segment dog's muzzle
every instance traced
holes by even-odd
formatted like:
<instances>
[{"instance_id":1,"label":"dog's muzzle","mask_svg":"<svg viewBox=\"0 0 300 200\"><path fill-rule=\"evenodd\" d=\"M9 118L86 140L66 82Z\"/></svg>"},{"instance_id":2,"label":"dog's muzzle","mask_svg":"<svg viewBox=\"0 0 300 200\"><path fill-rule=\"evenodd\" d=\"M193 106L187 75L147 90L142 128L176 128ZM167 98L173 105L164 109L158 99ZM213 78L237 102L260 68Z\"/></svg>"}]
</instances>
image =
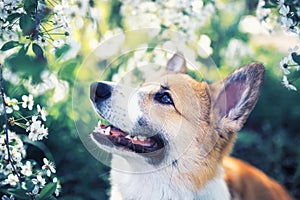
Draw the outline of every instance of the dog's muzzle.
<instances>
[{"instance_id":1,"label":"dog's muzzle","mask_svg":"<svg viewBox=\"0 0 300 200\"><path fill-rule=\"evenodd\" d=\"M112 93L112 87L109 85L105 83L101 82L94 82L96 83L92 83L90 87L90 98L93 102L98 103L96 102L101 102L111 97Z\"/></svg>"}]
</instances>

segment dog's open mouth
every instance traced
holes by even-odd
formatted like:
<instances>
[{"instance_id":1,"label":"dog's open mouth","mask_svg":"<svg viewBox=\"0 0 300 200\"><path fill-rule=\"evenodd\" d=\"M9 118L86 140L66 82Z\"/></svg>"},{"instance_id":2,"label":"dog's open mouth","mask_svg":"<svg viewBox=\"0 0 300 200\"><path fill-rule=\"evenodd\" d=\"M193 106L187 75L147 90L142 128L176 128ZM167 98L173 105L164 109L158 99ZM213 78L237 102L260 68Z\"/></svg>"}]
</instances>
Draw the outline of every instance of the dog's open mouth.
<instances>
[{"instance_id":1,"label":"dog's open mouth","mask_svg":"<svg viewBox=\"0 0 300 200\"><path fill-rule=\"evenodd\" d=\"M94 139L98 142L102 144L105 143L104 141L106 138L115 146L122 149L123 150L128 150L137 153L149 153L154 152L163 148L164 147L164 143L162 139L157 135L151 136L152 137L139 136L141 135L135 136L130 136L130 135L115 127L111 125L105 125L100 123L95 129L92 134L93 134Z\"/></svg>"}]
</instances>

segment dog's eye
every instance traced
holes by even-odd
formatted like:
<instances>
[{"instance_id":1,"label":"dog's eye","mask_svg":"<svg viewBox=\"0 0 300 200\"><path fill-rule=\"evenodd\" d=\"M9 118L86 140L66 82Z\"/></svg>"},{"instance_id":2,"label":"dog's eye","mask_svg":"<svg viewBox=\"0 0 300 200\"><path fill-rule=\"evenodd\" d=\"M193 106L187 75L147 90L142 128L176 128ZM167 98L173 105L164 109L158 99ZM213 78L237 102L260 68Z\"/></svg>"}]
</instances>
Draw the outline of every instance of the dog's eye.
<instances>
[{"instance_id":1,"label":"dog's eye","mask_svg":"<svg viewBox=\"0 0 300 200\"><path fill-rule=\"evenodd\" d=\"M169 93L165 92L163 93L157 93L154 98L155 100L162 104L170 105L174 105L173 101Z\"/></svg>"}]
</instances>

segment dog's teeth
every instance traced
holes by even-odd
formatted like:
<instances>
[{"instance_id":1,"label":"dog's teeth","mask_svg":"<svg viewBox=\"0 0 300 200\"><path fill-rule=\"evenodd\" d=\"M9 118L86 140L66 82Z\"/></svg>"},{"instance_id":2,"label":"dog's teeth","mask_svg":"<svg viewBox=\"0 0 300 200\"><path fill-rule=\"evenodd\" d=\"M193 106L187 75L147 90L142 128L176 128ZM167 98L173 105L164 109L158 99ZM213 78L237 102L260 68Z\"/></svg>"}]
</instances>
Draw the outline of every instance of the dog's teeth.
<instances>
[{"instance_id":1,"label":"dog's teeth","mask_svg":"<svg viewBox=\"0 0 300 200\"><path fill-rule=\"evenodd\" d=\"M134 136L133 139L135 141L139 140L138 139L137 136Z\"/></svg>"},{"instance_id":2,"label":"dog's teeth","mask_svg":"<svg viewBox=\"0 0 300 200\"><path fill-rule=\"evenodd\" d=\"M104 130L104 134L106 135L110 135L111 127L110 126L108 127Z\"/></svg>"},{"instance_id":3,"label":"dog's teeth","mask_svg":"<svg viewBox=\"0 0 300 200\"><path fill-rule=\"evenodd\" d=\"M98 132L102 133L102 129L98 127L95 127L94 132Z\"/></svg>"},{"instance_id":4,"label":"dog's teeth","mask_svg":"<svg viewBox=\"0 0 300 200\"><path fill-rule=\"evenodd\" d=\"M137 138L141 141L143 141L147 140L147 137L143 136L139 136L141 135L137 136Z\"/></svg>"},{"instance_id":5,"label":"dog's teeth","mask_svg":"<svg viewBox=\"0 0 300 200\"><path fill-rule=\"evenodd\" d=\"M126 135L125 139L126 138L127 139L131 139L131 136L130 135Z\"/></svg>"}]
</instances>

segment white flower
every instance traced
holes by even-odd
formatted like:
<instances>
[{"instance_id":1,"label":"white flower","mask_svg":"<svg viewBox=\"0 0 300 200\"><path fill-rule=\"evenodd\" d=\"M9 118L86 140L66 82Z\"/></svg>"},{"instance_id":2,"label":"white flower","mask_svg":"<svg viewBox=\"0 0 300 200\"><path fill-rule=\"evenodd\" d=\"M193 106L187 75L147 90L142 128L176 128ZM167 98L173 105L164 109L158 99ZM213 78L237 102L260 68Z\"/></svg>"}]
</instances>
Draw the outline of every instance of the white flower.
<instances>
[{"instance_id":1,"label":"white flower","mask_svg":"<svg viewBox=\"0 0 300 200\"><path fill-rule=\"evenodd\" d=\"M47 112L44 107L40 108L42 107L38 104L37 107L37 111L38 113L41 117L43 121L46 121Z\"/></svg>"},{"instance_id":2,"label":"white flower","mask_svg":"<svg viewBox=\"0 0 300 200\"><path fill-rule=\"evenodd\" d=\"M41 125L41 121L37 120L38 116L32 116L31 123L30 125L30 122L27 122L26 125L28 126L26 130L26 132L31 131L32 131L34 127L40 127Z\"/></svg>"},{"instance_id":3,"label":"white flower","mask_svg":"<svg viewBox=\"0 0 300 200\"><path fill-rule=\"evenodd\" d=\"M284 25L285 26L287 30L288 30L292 29L290 28L293 27L293 20L292 19L285 16L283 16L282 18L281 16L281 21L282 25Z\"/></svg>"},{"instance_id":4,"label":"white flower","mask_svg":"<svg viewBox=\"0 0 300 200\"><path fill-rule=\"evenodd\" d=\"M15 110L19 110L18 102L17 99L13 98L15 99L10 99L9 97L5 97L5 102L7 106L6 108L6 112L8 113L12 113L14 109Z\"/></svg>"},{"instance_id":5,"label":"white flower","mask_svg":"<svg viewBox=\"0 0 300 200\"><path fill-rule=\"evenodd\" d=\"M278 2L277 2L280 8L281 7L284 5L285 1L286 0L278 0Z\"/></svg>"},{"instance_id":6,"label":"white flower","mask_svg":"<svg viewBox=\"0 0 300 200\"><path fill-rule=\"evenodd\" d=\"M18 137L15 132L10 132L12 131L8 130L9 139L11 154L13 157L14 161L22 160L20 159L25 156L26 153L24 148L22 140ZM6 156L5 157L7 160L7 155L6 151L7 151L5 144L6 138L5 139L5 134L0 134L0 157Z\"/></svg>"},{"instance_id":7,"label":"white flower","mask_svg":"<svg viewBox=\"0 0 300 200\"><path fill-rule=\"evenodd\" d=\"M41 175L37 175L36 178L32 179L33 184L37 187L35 188L43 188L43 187L46 183L45 179L44 178L43 179Z\"/></svg>"},{"instance_id":8,"label":"white flower","mask_svg":"<svg viewBox=\"0 0 300 200\"><path fill-rule=\"evenodd\" d=\"M2 37L2 41L13 40L19 40L18 32L18 28L17 27L12 25L7 21L7 22L1 24L1 27L0 32Z\"/></svg>"},{"instance_id":9,"label":"white flower","mask_svg":"<svg viewBox=\"0 0 300 200\"><path fill-rule=\"evenodd\" d=\"M192 10L193 12L197 12L201 11L201 10L203 6L203 1L201 0L196 0L192 2L191 1Z\"/></svg>"},{"instance_id":10,"label":"white flower","mask_svg":"<svg viewBox=\"0 0 300 200\"><path fill-rule=\"evenodd\" d=\"M33 116L31 121L32 121L31 123L27 122L26 125L28 126L26 130L28 132L30 132L28 136L29 139L33 141L40 140L44 139L43 138L48 136L48 129L43 126L45 125L41 125L41 121L36 119L39 117L37 116Z\"/></svg>"},{"instance_id":11,"label":"white flower","mask_svg":"<svg viewBox=\"0 0 300 200\"><path fill-rule=\"evenodd\" d=\"M198 43L198 54L203 57L206 58L212 54L213 52L213 50L210 45L211 45L211 41L209 37L206 35L201 35L199 40Z\"/></svg>"},{"instance_id":12,"label":"white flower","mask_svg":"<svg viewBox=\"0 0 300 200\"><path fill-rule=\"evenodd\" d=\"M28 96L24 95L22 96L23 104L22 102L22 107L24 108L28 107L29 110L32 110L34 103L33 97L30 93Z\"/></svg>"},{"instance_id":13,"label":"white flower","mask_svg":"<svg viewBox=\"0 0 300 200\"><path fill-rule=\"evenodd\" d=\"M253 54L253 49L247 44L241 40L235 39L231 39L229 42L229 43L226 48L221 53L224 55L225 59L227 65L233 67L238 67L241 63L242 59L252 57L254 53Z\"/></svg>"},{"instance_id":14,"label":"white flower","mask_svg":"<svg viewBox=\"0 0 300 200\"><path fill-rule=\"evenodd\" d=\"M168 27L172 27L172 29L178 30L187 34L187 38L196 39L194 35L196 30L200 27L204 25L206 21L210 18L215 11L215 6L211 3L207 3L204 7L203 0L186 1L188 0L170 0L166 1L160 0L155 3L151 2L143 2L139 0L131 1L133 0L124 0L120 9L125 24L131 29L150 27L156 27L160 28L161 26Z\"/></svg>"},{"instance_id":15,"label":"white flower","mask_svg":"<svg viewBox=\"0 0 300 200\"><path fill-rule=\"evenodd\" d=\"M38 42L43 46L48 44L48 41L53 40L51 35L54 34L61 35L61 37L65 37L70 34L69 27L69 21L66 16L67 12L70 8L66 7L65 5L59 5L58 3L54 3L57 5L52 8L53 12L52 18L48 20L48 24L53 27L46 29L42 22L38 27L39 31L44 32L43 36L39 36L39 38L37 38ZM42 1L38 1L38 5L37 8L39 13L43 12L48 9L48 6ZM64 0L62 3L63 4L63 2L66 2ZM65 32L67 31L68 33ZM38 41L40 40L41 42Z\"/></svg>"},{"instance_id":16,"label":"white flower","mask_svg":"<svg viewBox=\"0 0 300 200\"><path fill-rule=\"evenodd\" d=\"M10 102L10 103L14 110L19 110L19 106L17 105L18 103L17 99L12 99Z\"/></svg>"},{"instance_id":17,"label":"white flower","mask_svg":"<svg viewBox=\"0 0 300 200\"><path fill-rule=\"evenodd\" d=\"M293 33L298 34L299 30L298 32L298 27L296 27L296 21L294 22L291 17L290 19L288 16L282 16L281 19L282 26L283 24L288 32L289 31Z\"/></svg>"},{"instance_id":18,"label":"white flower","mask_svg":"<svg viewBox=\"0 0 300 200\"><path fill-rule=\"evenodd\" d=\"M56 196L59 196L59 192L60 194L59 188L56 188L55 193Z\"/></svg>"},{"instance_id":19,"label":"white flower","mask_svg":"<svg viewBox=\"0 0 300 200\"><path fill-rule=\"evenodd\" d=\"M263 0L259 0L258 5L257 3L256 15L259 21L261 22L266 20L267 18L267 16L269 16L271 12L271 9L264 8L265 4L265 1Z\"/></svg>"},{"instance_id":20,"label":"white flower","mask_svg":"<svg viewBox=\"0 0 300 200\"><path fill-rule=\"evenodd\" d=\"M297 90L297 88L288 81L287 76L284 75L283 77L282 84L287 88L290 90L298 91Z\"/></svg>"},{"instance_id":21,"label":"white flower","mask_svg":"<svg viewBox=\"0 0 300 200\"><path fill-rule=\"evenodd\" d=\"M26 161L26 164L21 167L21 171L20 171L23 175L27 176L31 176L32 174L32 166L30 161Z\"/></svg>"},{"instance_id":22,"label":"white flower","mask_svg":"<svg viewBox=\"0 0 300 200\"><path fill-rule=\"evenodd\" d=\"M280 66L281 70L285 73L283 74L290 74L288 63L289 60L288 57L285 57L284 59L280 61Z\"/></svg>"},{"instance_id":23,"label":"white flower","mask_svg":"<svg viewBox=\"0 0 300 200\"><path fill-rule=\"evenodd\" d=\"M5 6L4 2L0 2L0 19L4 21L5 21L8 15L7 10L5 7Z\"/></svg>"},{"instance_id":24,"label":"white flower","mask_svg":"<svg viewBox=\"0 0 300 200\"><path fill-rule=\"evenodd\" d=\"M157 11L157 8L158 4L154 2L141 2L139 6L139 8L140 12L144 13L148 12L146 13L152 13Z\"/></svg>"},{"instance_id":25,"label":"white flower","mask_svg":"<svg viewBox=\"0 0 300 200\"><path fill-rule=\"evenodd\" d=\"M19 149L19 150L23 149L24 148L23 143L21 139L19 137L15 132L10 132L12 131L8 130L9 138L10 143L11 141L14 142L14 147ZM20 152L22 151L18 151Z\"/></svg>"},{"instance_id":26,"label":"white flower","mask_svg":"<svg viewBox=\"0 0 300 200\"><path fill-rule=\"evenodd\" d=\"M20 151L16 148L12 148L10 152L11 156L13 160L13 161L17 162L21 162L22 158L22 156L21 152L18 152ZM14 147L13 145L12 147ZM7 158L8 160L8 157Z\"/></svg>"},{"instance_id":27,"label":"white flower","mask_svg":"<svg viewBox=\"0 0 300 200\"><path fill-rule=\"evenodd\" d=\"M81 49L81 45L82 46L80 42L78 42L71 38L69 38L66 40L66 44L69 45L69 50L64 54L62 58L63 60L67 60L75 57L80 49Z\"/></svg>"},{"instance_id":28,"label":"white flower","mask_svg":"<svg viewBox=\"0 0 300 200\"><path fill-rule=\"evenodd\" d=\"M290 11L290 7L288 6L282 5L280 8L279 13L283 15L283 16L287 16L287 15Z\"/></svg>"},{"instance_id":29,"label":"white flower","mask_svg":"<svg viewBox=\"0 0 300 200\"><path fill-rule=\"evenodd\" d=\"M7 179L4 180L5 185L6 184L10 184L12 186L16 186L19 180L18 179L17 175L11 174L9 174L7 178Z\"/></svg>"},{"instance_id":30,"label":"white flower","mask_svg":"<svg viewBox=\"0 0 300 200\"><path fill-rule=\"evenodd\" d=\"M39 186L35 186L31 193L32 193L34 196L38 194L39 190Z\"/></svg>"},{"instance_id":31,"label":"white flower","mask_svg":"<svg viewBox=\"0 0 300 200\"><path fill-rule=\"evenodd\" d=\"M13 112L13 109L10 107L6 107L6 113L9 114Z\"/></svg>"},{"instance_id":32,"label":"white flower","mask_svg":"<svg viewBox=\"0 0 300 200\"><path fill-rule=\"evenodd\" d=\"M35 177L37 178L32 179L32 182L35 186L33 190L32 189L32 194L36 195L37 194L38 194L40 188L43 188L45 186L46 182L45 178L42 177L41 173L40 173Z\"/></svg>"},{"instance_id":33,"label":"white flower","mask_svg":"<svg viewBox=\"0 0 300 200\"><path fill-rule=\"evenodd\" d=\"M47 158L43 158L44 165L42 167L43 170L46 170L47 176L50 177L51 175L51 173L56 173L56 171L54 167L54 164L52 162L48 161L48 160Z\"/></svg>"},{"instance_id":34,"label":"white flower","mask_svg":"<svg viewBox=\"0 0 300 200\"><path fill-rule=\"evenodd\" d=\"M14 200L14 197L12 195L9 197L8 198L5 194L4 196L2 196L1 200Z\"/></svg>"},{"instance_id":35,"label":"white flower","mask_svg":"<svg viewBox=\"0 0 300 200\"><path fill-rule=\"evenodd\" d=\"M22 159L26 156L26 152L24 148L22 140L21 140L17 134L8 130L9 140L10 146L10 150L11 156L15 164L16 169L17 168L21 168L23 166ZM8 156L7 151L5 144L6 138L5 139L5 134L0 134L0 158L3 160L8 160ZM9 164L2 166L0 161L0 174L7 176L12 173L12 166ZM10 184L8 180L4 181L2 181L6 184ZM11 177L10 175L10 179L13 179L12 175Z\"/></svg>"},{"instance_id":36,"label":"white flower","mask_svg":"<svg viewBox=\"0 0 300 200\"><path fill-rule=\"evenodd\" d=\"M37 42L40 46L45 47L48 45L49 45L48 39L45 35L44 37L41 37L37 38Z\"/></svg>"},{"instance_id":37,"label":"white flower","mask_svg":"<svg viewBox=\"0 0 300 200\"><path fill-rule=\"evenodd\" d=\"M3 71L3 79L5 79L5 80L10 82L10 83L15 85L19 83L19 79L18 75L14 72L13 72L9 69L8 68L4 68Z\"/></svg>"},{"instance_id":38,"label":"white flower","mask_svg":"<svg viewBox=\"0 0 300 200\"><path fill-rule=\"evenodd\" d=\"M48 134L48 128L45 128L43 124L40 129L40 134L39 132L38 140L43 140L41 139L47 138Z\"/></svg>"},{"instance_id":39,"label":"white flower","mask_svg":"<svg viewBox=\"0 0 300 200\"><path fill-rule=\"evenodd\" d=\"M65 41L61 39L56 39L58 40L54 40L52 43L53 47L56 48L61 48L65 43Z\"/></svg>"},{"instance_id":40,"label":"white flower","mask_svg":"<svg viewBox=\"0 0 300 200\"><path fill-rule=\"evenodd\" d=\"M55 195L58 196L59 196L60 188L61 190L61 185L56 176L54 179L53 177L53 183L57 183L56 190L55 191Z\"/></svg>"}]
</instances>

